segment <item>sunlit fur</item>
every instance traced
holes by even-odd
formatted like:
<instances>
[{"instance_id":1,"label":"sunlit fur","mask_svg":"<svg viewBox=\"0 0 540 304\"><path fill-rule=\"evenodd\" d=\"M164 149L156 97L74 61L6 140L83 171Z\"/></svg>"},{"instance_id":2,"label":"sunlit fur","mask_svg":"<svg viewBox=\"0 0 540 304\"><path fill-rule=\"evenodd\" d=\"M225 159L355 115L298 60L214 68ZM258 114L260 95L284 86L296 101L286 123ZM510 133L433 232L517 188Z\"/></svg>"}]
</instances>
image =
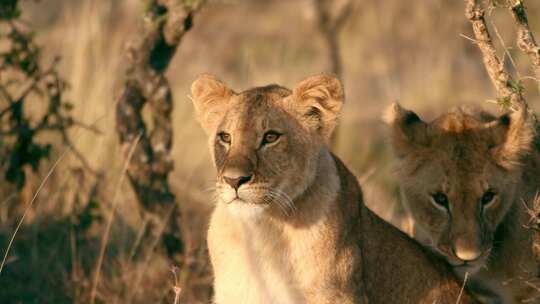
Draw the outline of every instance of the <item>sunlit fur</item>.
<instances>
[{"instance_id":1,"label":"sunlit fur","mask_svg":"<svg viewBox=\"0 0 540 304\"><path fill-rule=\"evenodd\" d=\"M522 183L523 163L531 149L534 131L527 112L522 111L496 118L475 109L457 108L441 116L430 123L425 123L414 113L395 104L387 111L386 120L392 125L391 138L398 159L397 168L402 200L414 220L416 238L434 251L445 257L448 262L462 278L467 273L471 274L469 286L481 289L490 289L507 303L530 298L534 291L525 284L527 280L536 276L537 270L532 256L531 231L526 228L526 207L522 201L523 193L517 191ZM444 193L448 199L448 207L438 205L432 197L436 193ZM495 193L494 198L484 205L480 202L487 191ZM474 256L474 260L466 261L459 256Z\"/></svg>"}]
</instances>

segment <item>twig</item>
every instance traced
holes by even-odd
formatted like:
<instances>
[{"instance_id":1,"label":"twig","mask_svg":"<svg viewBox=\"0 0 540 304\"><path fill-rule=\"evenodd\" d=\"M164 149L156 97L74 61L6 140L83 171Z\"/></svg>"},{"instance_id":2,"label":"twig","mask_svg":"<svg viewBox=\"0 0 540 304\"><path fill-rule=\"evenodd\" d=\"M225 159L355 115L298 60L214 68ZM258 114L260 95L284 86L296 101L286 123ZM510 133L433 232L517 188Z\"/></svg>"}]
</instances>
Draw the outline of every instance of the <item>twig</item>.
<instances>
[{"instance_id":1,"label":"twig","mask_svg":"<svg viewBox=\"0 0 540 304\"><path fill-rule=\"evenodd\" d=\"M15 230L9 242L7 247L1 264L0 265L0 275L2 271L5 264L14 240L27 214L33 206L34 203L39 194L48 180L59 164L72 149L69 145L54 163L49 170L47 174L42 181L38 188L24 212L20 220L17 225ZM90 125L92 126L96 124L107 115L107 113L98 118ZM80 137L75 136L78 140ZM75 145L72 146L75 147Z\"/></svg>"},{"instance_id":2,"label":"twig","mask_svg":"<svg viewBox=\"0 0 540 304\"><path fill-rule=\"evenodd\" d=\"M173 273L174 279L173 292L175 293L174 302L172 303L176 304L179 304L179 300L182 289L181 290L180 283L178 273L178 267L174 266L173 266L171 270L172 274Z\"/></svg>"},{"instance_id":3,"label":"twig","mask_svg":"<svg viewBox=\"0 0 540 304\"><path fill-rule=\"evenodd\" d=\"M40 73L36 74L26 85L26 86L22 88L16 96L14 100L19 100L23 99L31 92L35 90L40 83L40 81L44 79L45 77L56 74L56 68L59 62L60 62L60 58L56 56L50 64L49 67Z\"/></svg>"},{"instance_id":4,"label":"twig","mask_svg":"<svg viewBox=\"0 0 540 304\"><path fill-rule=\"evenodd\" d=\"M84 168L93 175L95 176L99 175L99 172L92 168L88 161L84 156L76 147L72 142L67 133L65 129L62 129L61 135L63 140L64 144L71 148L71 150L74 155L81 163L83 167Z\"/></svg>"},{"instance_id":5,"label":"twig","mask_svg":"<svg viewBox=\"0 0 540 304\"><path fill-rule=\"evenodd\" d=\"M114 193L111 209L112 209L106 224L105 231L102 238L98 260L96 266L95 274L90 295L90 304L96 303L95 302L96 293L101 271L101 267L103 262L106 249L112 224L114 217L116 206L118 199L121 187L124 181L128 167L130 162L133 157L135 149L140 141L142 134L142 132L133 142L126 159L122 172L115 190L115 195Z\"/></svg>"},{"instance_id":6,"label":"twig","mask_svg":"<svg viewBox=\"0 0 540 304\"><path fill-rule=\"evenodd\" d=\"M500 43L503 48L504 56L502 61L504 66L504 58L508 58L513 68L516 73L517 79L522 79L521 75L513 58L509 51L510 48L506 46L505 42L501 35L500 34L496 25L494 22L491 22L492 27Z\"/></svg>"},{"instance_id":7,"label":"twig","mask_svg":"<svg viewBox=\"0 0 540 304\"><path fill-rule=\"evenodd\" d=\"M463 283L460 292L456 301L456 304L459 304L465 288L468 279L469 273L467 272L465 272Z\"/></svg>"},{"instance_id":8,"label":"twig","mask_svg":"<svg viewBox=\"0 0 540 304\"><path fill-rule=\"evenodd\" d=\"M45 177L42 181L37 190L25 210L14 231L6 249L2 262L0 265L0 274L1 274L16 235L17 234L29 211L32 207L37 197L52 174L58 165L64 158L70 150L69 146L60 156L53 165L50 169Z\"/></svg>"},{"instance_id":9,"label":"twig","mask_svg":"<svg viewBox=\"0 0 540 304\"><path fill-rule=\"evenodd\" d=\"M537 44L533 34L529 27L528 20L524 4L522 0L509 0L509 8L516 25L517 29L517 45L523 52L527 54L531 62L536 78L540 78L540 49Z\"/></svg>"},{"instance_id":10,"label":"twig","mask_svg":"<svg viewBox=\"0 0 540 304\"><path fill-rule=\"evenodd\" d=\"M460 35L461 37L466 39L470 41L471 41L471 42L476 44L477 42L478 41L466 35L461 33Z\"/></svg>"},{"instance_id":11,"label":"twig","mask_svg":"<svg viewBox=\"0 0 540 304\"><path fill-rule=\"evenodd\" d=\"M142 278L142 274L145 273L150 264L152 254L156 248L159 244L161 237L165 232L167 228L171 216L175 210L174 206L169 206L169 210L166 210L164 217L160 219L160 223L156 226L156 236L152 239L148 239L148 253L145 258L143 262L142 266L136 275L135 282L131 285L135 291L127 298L126 303L133 303L132 297L140 290L139 288Z\"/></svg>"}]
</instances>

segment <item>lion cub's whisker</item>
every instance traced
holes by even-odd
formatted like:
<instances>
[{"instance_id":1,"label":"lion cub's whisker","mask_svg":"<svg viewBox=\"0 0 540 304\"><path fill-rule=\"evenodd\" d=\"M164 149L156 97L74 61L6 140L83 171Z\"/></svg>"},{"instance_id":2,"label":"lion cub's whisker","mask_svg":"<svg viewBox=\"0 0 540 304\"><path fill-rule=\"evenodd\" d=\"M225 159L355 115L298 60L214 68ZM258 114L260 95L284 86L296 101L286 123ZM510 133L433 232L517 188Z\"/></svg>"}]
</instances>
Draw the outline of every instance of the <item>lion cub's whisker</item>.
<instances>
[{"instance_id":1,"label":"lion cub's whisker","mask_svg":"<svg viewBox=\"0 0 540 304\"><path fill-rule=\"evenodd\" d=\"M289 207L287 203L282 200L280 196L278 196L274 193L270 191L267 193L266 193L269 197L270 198L270 202L275 202L282 211L283 211L284 215L289 216L292 214L292 210Z\"/></svg>"},{"instance_id":2,"label":"lion cub's whisker","mask_svg":"<svg viewBox=\"0 0 540 304\"><path fill-rule=\"evenodd\" d=\"M271 195L276 198L278 202L284 206L284 208L288 210L289 215L295 212L296 211L296 207L293 201L286 195L282 193L277 192L270 190L267 194Z\"/></svg>"}]
</instances>

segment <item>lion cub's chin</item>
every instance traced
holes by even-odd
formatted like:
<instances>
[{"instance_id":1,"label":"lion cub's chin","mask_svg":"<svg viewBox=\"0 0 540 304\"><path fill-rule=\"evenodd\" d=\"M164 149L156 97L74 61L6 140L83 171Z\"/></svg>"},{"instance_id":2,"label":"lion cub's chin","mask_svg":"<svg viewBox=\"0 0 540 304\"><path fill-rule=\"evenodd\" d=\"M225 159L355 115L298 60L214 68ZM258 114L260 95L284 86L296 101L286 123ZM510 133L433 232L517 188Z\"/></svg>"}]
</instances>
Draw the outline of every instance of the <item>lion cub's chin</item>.
<instances>
[{"instance_id":1,"label":"lion cub's chin","mask_svg":"<svg viewBox=\"0 0 540 304\"><path fill-rule=\"evenodd\" d=\"M463 278L464 274L468 272L468 275L473 275L480 271L481 269L486 267L486 264L489 256L490 250L489 250L482 254L482 256L476 260L471 262L464 262L456 258L451 257L447 256L440 251L436 250L434 252L442 256L452 267L457 275Z\"/></svg>"},{"instance_id":2,"label":"lion cub's chin","mask_svg":"<svg viewBox=\"0 0 540 304\"><path fill-rule=\"evenodd\" d=\"M243 219L250 220L256 219L261 217L264 213L268 206L267 204L258 204L247 202L241 199L234 199L234 200L226 204L226 208L232 216Z\"/></svg>"},{"instance_id":3,"label":"lion cub's chin","mask_svg":"<svg viewBox=\"0 0 540 304\"><path fill-rule=\"evenodd\" d=\"M483 263L478 263L476 264L468 264L459 266L455 266L453 267L454 271L455 274L463 280L466 274L471 275L473 275L480 271L481 269L484 265Z\"/></svg>"}]
</instances>

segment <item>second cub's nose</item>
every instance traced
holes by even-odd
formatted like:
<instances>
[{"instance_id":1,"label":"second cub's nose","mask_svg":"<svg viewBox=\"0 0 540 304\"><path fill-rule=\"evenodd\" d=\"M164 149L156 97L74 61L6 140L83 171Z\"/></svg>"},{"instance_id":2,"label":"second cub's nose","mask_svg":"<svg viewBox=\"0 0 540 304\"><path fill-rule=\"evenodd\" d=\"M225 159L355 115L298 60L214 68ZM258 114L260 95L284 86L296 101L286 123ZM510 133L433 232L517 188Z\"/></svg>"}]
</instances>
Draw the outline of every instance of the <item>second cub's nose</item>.
<instances>
[{"instance_id":1,"label":"second cub's nose","mask_svg":"<svg viewBox=\"0 0 540 304\"><path fill-rule=\"evenodd\" d=\"M462 260L467 262L468 261L473 261L479 258L482 254L481 250L476 246L472 243L461 238L456 240L454 247L454 252L457 257Z\"/></svg>"},{"instance_id":2,"label":"second cub's nose","mask_svg":"<svg viewBox=\"0 0 540 304\"><path fill-rule=\"evenodd\" d=\"M249 176L241 176L233 178L225 176L224 177L225 182L235 189L236 190L243 184L244 184L250 181L252 177L252 175L247 175Z\"/></svg>"}]
</instances>

